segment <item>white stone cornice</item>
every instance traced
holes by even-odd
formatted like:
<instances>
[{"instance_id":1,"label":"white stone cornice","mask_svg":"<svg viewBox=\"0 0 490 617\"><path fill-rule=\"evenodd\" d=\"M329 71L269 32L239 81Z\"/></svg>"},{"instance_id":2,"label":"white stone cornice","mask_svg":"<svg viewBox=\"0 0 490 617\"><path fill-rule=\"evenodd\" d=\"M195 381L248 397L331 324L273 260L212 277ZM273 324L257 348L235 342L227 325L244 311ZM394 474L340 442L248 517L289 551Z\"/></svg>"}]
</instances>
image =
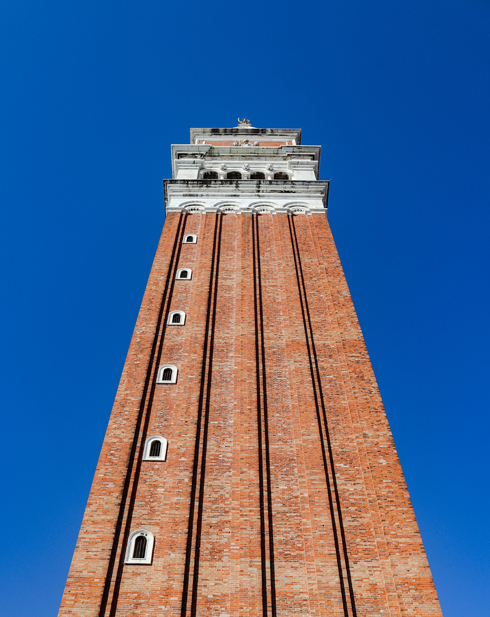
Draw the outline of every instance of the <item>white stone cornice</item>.
<instances>
[{"instance_id":1,"label":"white stone cornice","mask_svg":"<svg viewBox=\"0 0 490 617\"><path fill-rule=\"evenodd\" d=\"M297 146L259 147L251 146L247 148L228 146L218 147L202 145L172 145L172 178L177 179L198 179L199 169L216 170L223 164L227 165L230 170L241 170L244 165L249 165L252 170L263 171L266 165L272 164L276 171L284 171L289 170L295 180L311 180L318 179L320 154L320 146Z\"/></svg>"},{"instance_id":2,"label":"white stone cornice","mask_svg":"<svg viewBox=\"0 0 490 617\"><path fill-rule=\"evenodd\" d=\"M318 171L319 163L318 161L298 160L289 160L288 163L288 167L291 171L295 180L304 180L309 181L318 179Z\"/></svg>"},{"instance_id":3,"label":"white stone cornice","mask_svg":"<svg viewBox=\"0 0 490 617\"><path fill-rule=\"evenodd\" d=\"M180 180L187 179L197 179L202 165L202 161L195 159L184 159L176 161L176 178Z\"/></svg>"},{"instance_id":4,"label":"white stone cornice","mask_svg":"<svg viewBox=\"0 0 490 617\"><path fill-rule=\"evenodd\" d=\"M166 213L188 211L217 212L215 211L255 212L261 209L276 213L325 213L328 205L329 181L308 181L220 180L187 180L165 180L164 184Z\"/></svg>"},{"instance_id":5,"label":"white stone cornice","mask_svg":"<svg viewBox=\"0 0 490 617\"><path fill-rule=\"evenodd\" d=\"M299 145L301 142L301 129L262 129L246 125L241 125L231 128L190 128L190 140L191 144L195 144L203 140L208 141L228 141L248 139L269 142L285 140Z\"/></svg>"}]
</instances>

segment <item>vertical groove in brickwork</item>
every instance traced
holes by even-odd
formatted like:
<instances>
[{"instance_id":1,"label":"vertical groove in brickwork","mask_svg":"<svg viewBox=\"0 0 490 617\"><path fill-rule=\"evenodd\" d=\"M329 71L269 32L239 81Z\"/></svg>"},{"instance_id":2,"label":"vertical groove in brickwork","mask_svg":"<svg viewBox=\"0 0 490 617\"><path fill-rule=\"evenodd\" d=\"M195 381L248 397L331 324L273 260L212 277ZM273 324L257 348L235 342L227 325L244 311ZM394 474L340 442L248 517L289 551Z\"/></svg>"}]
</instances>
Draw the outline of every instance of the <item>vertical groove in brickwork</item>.
<instances>
[{"instance_id":1,"label":"vertical groove in brickwork","mask_svg":"<svg viewBox=\"0 0 490 617\"><path fill-rule=\"evenodd\" d=\"M241 241L241 316L240 320L241 342L240 356L237 360L236 369L241 387L237 398L241 424L240 437L240 458L241 472L240 477L241 503L240 524L243 531L240 535L240 542L237 547L243 557L241 561L240 601L240 608L235 617L263 617L263 592L266 588L262 583L262 534L261 517L264 513L260 506L261 502L259 467L257 408L257 388L256 377L257 367L255 325L255 290L253 238L253 216L251 212L238 217L242 220Z\"/></svg>"},{"instance_id":2,"label":"vertical groove in brickwork","mask_svg":"<svg viewBox=\"0 0 490 617\"><path fill-rule=\"evenodd\" d=\"M335 329L339 334L339 354L346 370L344 374L351 393L361 467L365 479L369 500L366 505L366 512L370 511L376 536L376 547L385 584L390 614L440 615L440 607L400 464L369 357L328 222L325 218L311 228L319 256L318 263L328 282L328 295ZM398 545L393 541L393 537L399 534L401 539ZM387 490L396 483L396 489ZM385 459L381 465L378 457Z\"/></svg>"},{"instance_id":3,"label":"vertical groove in brickwork","mask_svg":"<svg viewBox=\"0 0 490 617\"><path fill-rule=\"evenodd\" d=\"M172 213L168 216L149 279L101 453L59 617L291 617L400 617L441 617L437 597L405 483L365 345L325 215L297 216L249 213L202 213L194 214ZM128 535L139 528L154 533L155 547L152 565L123 565ZM152 435L164 435L169 444L169 460L142 462L143 444ZM154 387L157 368L166 361L179 366L178 384ZM166 327L170 309L186 311L185 327ZM174 283L178 264L193 268L192 281ZM197 245L181 244L185 232L198 234Z\"/></svg>"},{"instance_id":4,"label":"vertical groove in brickwork","mask_svg":"<svg viewBox=\"0 0 490 617\"><path fill-rule=\"evenodd\" d=\"M99 613L100 617L105 617L108 607L110 617L116 614L118 595L121 582L125 551L130 532L133 506L135 502L143 452L143 448L149 421L156 382L156 377L162 350L168 315L181 248L183 235L185 231L186 215L181 214L175 237L170 264L167 274L152 348L149 359L145 383L136 426L133 439L133 443L127 470L125 483L118 516L107 574ZM114 581L114 571L117 560L119 561Z\"/></svg>"},{"instance_id":5,"label":"vertical groove in brickwork","mask_svg":"<svg viewBox=\"0 0 490 617\"><path fill-rule=\"evenodd\" d=\"M267 401L267 389L263 313L260 249L259 214L252 214L252 223L254 288L255 343L256 347L257 403L259 472L260 507L261 525L261 562L263 613L264 617L270 613L275 617L277 612L275 582L272 499ZM265 470L265 484L264 481L264 466Z\"/></svg>"},{"instance_id":6,"label":"vertical groove in brickwork","mask_svg":"<svg viewBox=\"0 0 490 617\"><path fill-rule=\"evenodd\" d=\"M222 220L222 215L217 214L215 222L211 269L206 314L206 321L199 396L193 468L190 501L188 530L181 610L181 616L186 617L188 610L189 589L191 588L191 607L190 614L195 617L197 609L197 595L199 572L199 562L203 509L206 457L208 427L210 404L210 393L212 378L212 368L214 333L216 318L216 305L218 285Z\"/></svg>"},{"instance_id":7,"label":"vertical groove in brickwork","mask_svg":"<svg viewBox=\"0 0 490 617\"><path fill-rule=\"evenodd\" d=\"M353 616L357 614L344 530L338 488L336 481L332 447L324 402L321 379L315 345L300 253L293 216L289 216L288 219L299 294L310 367L311 376L323 458L335 544L343 604L346 617Z\"/></svg>"},{"instance_id":8,"label":"vertical groove in brickwork","mask_svg":"<svg viewBox=\"0 0 490 617\"><path fill-rule=\"evenodd\" d=\"M351 521L351 512L361 511L371 515L365 519L364 533L366 539L361 549L351 533L346 533L346 541L352 566L352 578L356 587L358 602L358 609L361 613L372 610L373 605L381 607L391 615L400 615L400 608L396 596L396 591L382 530L378 506L379 502L375 495L369 461L370 457L364 446L363 431L360 427L359 411L343 344L347 324L339 322L332 308L334 304L332 297L333 291L330 284L329 269L325 266L332 261L340 263L334 246L322 250L318 244L318 235L323 229L327 219L321 219L315 226L306 218L297 221L298 244L303 247L308 256L308 263L305 269L305 276L310 293L316 296L313 302L313 310L312 327L315 332L320 368L325 372L329 347L335 351L339 368L336 379L343 385L345 400L345 412L343 416L344 429L338 428L337 438L346 431L349 437L350 462L345 459L346 448L337 441L335 445L337 461L343 461L343 474L341 478L340 494L343 505L346 509L346 529L352 529ZM356 484L363 487L354 500L345 487L353 485L346 472L346 464L350 467L356 478ZM325 322L321 325L315 312L315 303L317 313L319 305L325 308ZM371 554L376 556L363 566L363 554L369 544ZM366 580L370 580L371 592L366 594ZM366 567L369 571L369 578L365 577ZM316 272L313 279L311 271Z\"/></svg>"},{"instance_id":9,"label":"vertical groove in brickwork","mask_svg":"<svg viewBox=\"0 0 490 617\"><path fill-rule=\"evenodd\" d=\"M217 245L215 263L216 261L215 274L213 278L214 287L213 291L212 314L210 333L209 356L207 367L207 377L205 403L205 411L203 440L199 494L198 513L196 529L196 541L195 545L193 582L192 595L191 616L196 617L197 609L197 600L199 573L199 564L203 515L206 463L206 458L208 442L209 419L213 364L214 340L215 336L216 316L220 261L221 241L222 226L223 214L217 215L218 231Z\"/></svg>"}]
</instances>

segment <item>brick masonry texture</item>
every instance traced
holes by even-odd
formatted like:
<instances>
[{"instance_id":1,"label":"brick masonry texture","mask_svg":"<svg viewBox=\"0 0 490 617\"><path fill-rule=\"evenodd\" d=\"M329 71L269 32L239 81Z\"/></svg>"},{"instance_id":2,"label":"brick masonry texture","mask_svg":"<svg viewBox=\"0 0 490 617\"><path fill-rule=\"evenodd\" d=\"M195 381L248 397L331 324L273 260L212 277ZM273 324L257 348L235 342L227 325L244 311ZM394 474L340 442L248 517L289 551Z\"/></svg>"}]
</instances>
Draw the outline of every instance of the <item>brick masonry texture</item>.
<instances>
[{"instance_id":1,"label":"brick masonry texture","mask_svg":"<svg viewBox=\"0 0 490 617\"><path fill-rule=\"evenodd\" d=\"M310 616L315 617L436 617L442 615L410 499L365 344L327 220L325 215L171 213L167 217L139 314L99 460L60 608L59 616L218 617ZM137 530L151 531L156 539L151 565L123 563L129 534ZM167 461L142 461L145 440L157 434L168 439ZM155 384L158 366L169 363L178 366L177 384ZM186 311L185 327L168 326L166 317L171 310ZM193 280L175 280L176 269L191 267ZM184 232L198 235L198 244L181 244Z\"/></svg>"}]
</instances>

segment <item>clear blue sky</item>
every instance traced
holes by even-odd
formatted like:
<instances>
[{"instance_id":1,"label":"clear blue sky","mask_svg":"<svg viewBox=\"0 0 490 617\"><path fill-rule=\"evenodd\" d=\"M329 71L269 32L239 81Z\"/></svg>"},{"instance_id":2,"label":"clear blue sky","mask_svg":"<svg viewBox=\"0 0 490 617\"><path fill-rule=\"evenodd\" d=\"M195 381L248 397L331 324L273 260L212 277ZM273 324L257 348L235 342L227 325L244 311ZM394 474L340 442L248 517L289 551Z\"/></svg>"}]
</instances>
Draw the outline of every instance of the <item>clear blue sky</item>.
<instances>
[{"instance_id":1,"label":"clear blue sky","mask_svg":"<svg viewBox=\"0 0 490 617\"><path fill-rule=\"evenodd\" d=\"M164 217L162 178L171 176L170 143L188 143L190 127L234 126L245 115L257 127L302 127L304 144L322 144L321 179L332 179L329 217L396 441L445 617L490 616L489 465L489 281L490 5L488 0L413 0L276 2L126 2L15 0L0 7L0 154L2 334L2 558L0 562L0 616L49 617L57 611L107 422Z\"/></svg>"}]
</instances>

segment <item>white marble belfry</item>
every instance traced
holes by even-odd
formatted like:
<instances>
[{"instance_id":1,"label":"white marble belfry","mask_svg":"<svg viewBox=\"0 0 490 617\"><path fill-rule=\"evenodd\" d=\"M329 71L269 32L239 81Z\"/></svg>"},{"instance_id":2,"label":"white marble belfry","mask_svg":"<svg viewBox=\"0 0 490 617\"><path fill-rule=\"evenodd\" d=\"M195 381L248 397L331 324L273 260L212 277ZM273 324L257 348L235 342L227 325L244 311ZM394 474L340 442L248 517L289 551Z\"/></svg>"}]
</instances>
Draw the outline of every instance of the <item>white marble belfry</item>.
<instances>
[{"instance_id":1,"label":"white marble belfry","mask_svg":"<svg viewBox=\"0 0 490 617\"><path fill-rule=\"evenodd\" d=\"M301 129L260 129L242 124L234 128L222 129L191 129L191 144L172 145L172 180L164 180L166 213L184 211L221 212L264 212L294 214L327 213L329 181L318 181L321 146L301 146Z\"/></svg>"}]
</instances>

